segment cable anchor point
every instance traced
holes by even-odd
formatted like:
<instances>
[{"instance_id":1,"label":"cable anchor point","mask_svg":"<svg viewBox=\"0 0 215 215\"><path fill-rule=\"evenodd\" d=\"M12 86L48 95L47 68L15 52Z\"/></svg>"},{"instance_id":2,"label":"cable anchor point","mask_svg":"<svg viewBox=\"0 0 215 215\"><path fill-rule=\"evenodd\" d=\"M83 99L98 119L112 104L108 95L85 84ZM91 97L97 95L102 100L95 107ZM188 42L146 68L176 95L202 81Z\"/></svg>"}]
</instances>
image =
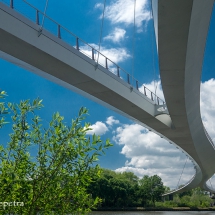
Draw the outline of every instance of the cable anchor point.
<instances>
[{"instance_id":1,"label":"cable anchor point","mask_svg":"<svg viewBox=\"0 0 215 215\"><path fill-rule=\"evenodd\" d=\"M96 71L98 68L98 63L95 63L95 67L94 65Z\"/></svg>"},{"instance_id":2,"label":"cable anchor point","mask_svg":"<svg viewBox=\"0 0 215 215\"><path fill-rule=\"evenodd\" d=\"M42 26L40 26L38 32L38 37L40 37L40 35L41 35L43 30Z\"/></svg>"},{"instance_id":3,"label":"cable anchor point","mask_svg":"<svg viewBox=\"0 0 215 215\"><path fill-rule=\"evenodd\" d=\"M134 91L133 90L133 86L130 86L130 92Z\"/></svg>"}]
</instances>

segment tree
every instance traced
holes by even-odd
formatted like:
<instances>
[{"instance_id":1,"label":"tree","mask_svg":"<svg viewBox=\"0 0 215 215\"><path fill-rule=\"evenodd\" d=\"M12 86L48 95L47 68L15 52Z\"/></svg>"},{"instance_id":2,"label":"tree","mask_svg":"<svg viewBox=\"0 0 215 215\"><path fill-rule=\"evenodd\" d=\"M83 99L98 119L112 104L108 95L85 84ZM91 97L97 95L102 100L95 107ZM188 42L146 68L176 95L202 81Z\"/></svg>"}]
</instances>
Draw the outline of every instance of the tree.
<instances>
[{"instance_id":1,"label":"tree","mask_svg":"<svg viewBox=\"0 0 215 215\"><path fill-rule=\"evenodd\" d=\"M146 206L151 199L151 182L150 177L145 175L142 179L139 180L139 195L138 195L141 200L141 202L142 206Z\"/></svg>"},{"instance_id":2,"label":"tree","mask_svg":"<svg viewBox=\"0 0 215 215\"><path fill-rule=\"evenodd\" d=\"M179 197L182 198L184 196L192 196L193 190L189 190L179 193ZM184 185L181 186L182 188ZM180 185L179 187L180 189Z\"/></svg>"},{"instance_id":3,"label":"tree","mask_svg":"<svg viewBox=\"0 0 215 215\"><path fill-rule=\"evenodd\" d=\"M155 175L151 177L152 188L151 189L152 195L151 193L152 197L152 200L154 205L155 205L155 201L160 201L162 196L162 194L164 194L165 189L163 185L162 179L157 175Z\"/></svg>"},{"instance_id":4,"label":"tree","mask_svg":"<svg viewBox=\"0 0 215 215\"><path fill-rule=\"evenodd\" d=\"M168 208L166 207L189 207L193 208L200 207L206 208L204 207L209 207L213 201L212 200L208 194L208 192L202 190L202 189L198 187L191 190L183 192L178 194L174 194L174 196L173 201L167 201L156 203L156 206Z\"/></svg>"},{"instance_id":5,"label":"tree","mask_svg":"<svg viewBox=\"0 0 215 215\"><path fill-rule=\"evenodd\" d=\"M157 201L161 200L161 197L165 190L165 188L163 185L162 180L159 176L155 175L150 177L149 176L145 176L139 181L140 185L140 193L139 195L142 200L142 204L145 205L147 205L150 201L154 204L152 205L155 206L155 201Z\"/></svg>"},{"instance_id":6,"label":"tree","mask_svg":"<svg viewBox=\"0 0 215 215\"><path fill-rule=\"evenodd\" d=\"M91 183L89 187L89 192L93 194L91 195L94 197L98 196L102 199L102 203L101 206L104 207L129 207L140 206L136 204L138 200L137 198L138 188L139 190L138 183L138 177L134 175L134 174L130 172L118 173L111 170L106 169L102 169L101 177L99 178L95 178L93 183Z\"/></svg>"},{"instance_id":7,"label":"tree","mask_svg":"<svg viewBox=\"0 0 215 215\"><path fill-rule=\"evenodd\" d=\"M0 104L0 127L5 126L5 118L2 117L8 110L12 120L12 128L13 132L10 135L10 140L6 147L0 146L0 197L6 202L23 202L24 206L19 206L0 208L2 214L9 214L7 213L33 215L38 213L43 214L71 214L84 213L95 207L101 201L97 197L93 199L86 189L92 181L92 177L98 177L101 171L99 166L95 164L101 154L111 146L109 139L103 144L99 136L93 135L92 138L86 136L87 131L90 130L90 124L86 122L84 126L82 123L88 113L87 108L81 108L77 118L71 122L71 126L67 126L64 122L64 118L59 113L55 113L46 129L41 123L42 119L35 113L43 107L41 99L35 99L32 103L28 100L15 104L10 103L6 104L2 102ZM0 97L4 97L5 93L1 92ZM36 157L31 155L36 153Z\"/></svg>"},{"instance_id":8,"label":"tree","mask_svg":"<svg viewBox=\"0 0 215 215\"><path fill-rule=\"evenodd\" d=\"M171 191L170 188L171 187L164 186L164 193L169 193Z\"/></svg>"},{"instance_id":9,"label":"tree","mask_svg":"<svg viewBox=\"0 0 215 215\"><path fill-rule=\"evenodd\" d=\"M0 102L0 128L1 128L6 124L5 120L4 115L8 113L7 110L6 106L5 108L5 103L4 102ZM6 95L6 92L4 91L0 91L0 99L4 99Z\"/></svg>"}]
</instances>

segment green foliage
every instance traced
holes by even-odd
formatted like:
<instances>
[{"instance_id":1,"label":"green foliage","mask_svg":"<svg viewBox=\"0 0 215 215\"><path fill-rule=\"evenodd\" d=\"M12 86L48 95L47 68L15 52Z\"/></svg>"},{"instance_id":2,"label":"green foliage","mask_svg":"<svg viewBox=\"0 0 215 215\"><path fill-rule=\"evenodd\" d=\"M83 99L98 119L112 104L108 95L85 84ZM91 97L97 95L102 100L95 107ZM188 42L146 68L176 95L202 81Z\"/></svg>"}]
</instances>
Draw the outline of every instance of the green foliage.
<instances>
[{"instance_id":1,"label":"green foliage","mask_svg":"<svg viewBox=\"0 0 215 215\"><path fill-rule=\"evenodd\" d=\"M181 193L179 193L179 197L182 198L184 196L192 196L192 190L187 190L189 191L185 191Z\"/></svg>"},{"instance_id":2,"label":"green foliage","mask_svg":"<svg viewBox=\"0 0 215 215\"><path fill-rule=\"evenodd\" d=\"M159 176L154 176L150 177L148 176L144 176L143 179L139 179L133 172L127 172L119 173L109 170L104 169L102 173L100 178L95 178L94 183L90 184L89 188L89 192L91 192L94 197L98 196L102 198L102 202L101 207L129 207L148 206L152 203L161 199L161 195L163 194L164 190L163 184Z\"/></svg>"},{"instance_id":3,"label":"green foliage","mask_svg":"<svg viewBox=\"0 0 215 215\"><path fill-rule=\"evenodd\" d=\"M166 186L164 186L164 190L165 188L164 193L169 193L170 192L170 188Z\"/></svg>"},{"instance_id":4,"label":"green foliage","mask_svg":"<svg viewBox=\"0 0 215 215\"><path fill-rule=\"evenodd\" d=\"M97 178L101 171L98 165L94 165L100 155L104 153L104 149L108 149L111 145L108 139L104 144L99 136L93 135L92 139L86 136L87 131L90 130L90 124L86 123L84 127L81 124L88 112L87 108L81 108L77 118L72 121L69 127L64 122L64 118L58 113L54 114L47 129L41 124L42 120L35 112L43 107L42 100L36 99L32 103L28 100L22 101L18 104L8 103L7 108L5 103L0 103L1 119L0 124L1 128L5 123L2 114L6 114L8 109L11 115L13 132L10 135L10 140L6 147L0 146L0 198L6 202L14 201L19 202L24 202L24 206L0 208L2 214L9 214L7 213L33 215L39 213L44 215L55 214L75 214L79 213L83 214L98 205L100 201L98 197L92 198L87 189L91 182L93 177ZM0 97L6 96L4 92L1 92ZM31 151L37 156L32 156Z\"/></svg>"},{"instance_id":5,"label":"green foliage","mask_svg":"<svg viewBox=\"0 0 215 215\"><path fill-rule=\"evenodd\" d=\"M8 113L7 110L6 106L5 108L5 103L4 102L0 102L0 128L1 128L6 124L5 120L4 115ZM6 95L6 92L4 91L0 91L0 99L4 99Z\"/></svg>"},{"instance_id":6,"label":"green foliage","mask_svg":"<svg viewBox=\"0 0 215 215\"><path fill-rule=\"evenodd\" d=\"M172 201L162 200L162 194L167 193L171 190L169 187L164 186L160 177L156 175L150 177L145 175L141 180L131 172L118 173L107 169L103 169L102 173L100 178L94 178L88 189L94 198L99 197L103 200L99 207L154 207L163 208L184 207L188 207L192 208L199 207L209 207L212 201L209 196L208 193L198 188L178 194L174 194L174 197Z\"/></svg>"},{"instance_id":7,"label":"green foliage","mask_svg":"<svg viewBox=\"0 0 215 215\"><path fill-rule=\"evenodd\" d=\"M156 207L177 207L181 207L200 208L209 207L212 201L207 192L206 192L202 190L199 187L194 189L177 194L174 194L174 196L173 201L167 201L156 203Z\"/></svg>"},{"instance_id":8,"label":"green foliage","mask_svg":"<svg viewBox=\"0 0 215 215\"><path fill-rule=\"evenodd\" d=\"M140 185L140 195L142 198L142 204L146 206L150 205L150 201L155 207L155 202L161 200L161 197L165 190L165 188L163 185L162 181L160 177L156 175L150 177L149 176L145 176L139 181Z\"/></svg>"},{"instance_id":9,"label":"green foliage","mask_svg":"<svg viewBox=\"0 0 215 215\"><path fill-rule=\"evenodd\" d=\"M174 201L166 201L162 202L155 202L155 207L160 208L171 208L176 207L179 205Z\"/></svg>"},{"instance_id":10,"label":"green foliage","mask_svg":"<svg viewBox=\"0 0 215 215\"><path fill-rule=\"evenodd\" d=\"M178 206L191 207L209 207L212 201L209 196L207 192L204 191L198 187L191 190L180 193L178 195L180 199L178 202Z\"/></svg>"}]
</instances>

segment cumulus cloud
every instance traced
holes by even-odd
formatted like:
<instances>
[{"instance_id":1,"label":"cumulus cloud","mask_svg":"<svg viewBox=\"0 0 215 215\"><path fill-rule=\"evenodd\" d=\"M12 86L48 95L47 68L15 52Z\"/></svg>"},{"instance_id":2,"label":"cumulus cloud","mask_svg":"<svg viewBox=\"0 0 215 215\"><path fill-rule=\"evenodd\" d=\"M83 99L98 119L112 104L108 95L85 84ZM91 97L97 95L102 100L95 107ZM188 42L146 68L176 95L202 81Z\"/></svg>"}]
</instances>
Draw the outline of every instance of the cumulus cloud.
<instances>
[{"instance_id":1,"label":"cumulus cloud","mask_svg":"<svg viewBox=\"0 0 215 215\"><path fill-rule=\"evenodd\" d=\"M128 171L134 172L137 176L141 177L145 175L152 175L156 174L161 177L165 185L171 187L171 189L175 189L178 184L178 181L182 172L183 167L185 163L186 157L182 152L178 150L175 146L164 139L153 133L149 131L143 127L137 124L125 124L118 127L113 138L116 143L122 146L121 152L127 159L125 166L116 169L117 172L121 172ZM201 84L201 94L200 103L202 119L205 126L207 130L214 142L215 142L215 124L213 120L215 113L215 101L214 97L213 92L215 92L215 80L211 79ZM191 161L188 159L187 163L180 181L179 184L184 184L190 180L195 173L195 171ZM154 90L154 85L157 85L157 95L161 98L163 98L163 95L160 81L156 82L157 83L152 82L144 85L153 92ZM215 181L211 180L212 185L215 186Z\"/></svg>"},{"instance_id":2,"label":"cumulus cloud","mask_svg":"<svg viewBox=\"0 0 215 215\"><path fill-rule=\"evenodd\" d=\"M201 114L203 122L207 131L211 137L215 144L215 123L213 119L215 115L215 100L214 96L215 88L215 80L213 79L211 79L201 84L201 97L200 102Z\"/></svg>"},{"instance_id":3,"label":"cumulus cloud","mask_svg":"<svg viewBox=\"0 0 215 215\"><path fill-rule=\"evenodd\" d=\"M157 94L155 95L157 96L164 101L165 101L165 100L162 89L161 82L160 80L157 81L151 81L153 82L143 84L140 88L139 86L140 93L141 91L144 95L145 91L144 93L144 85L146 88L146 95L149 97L151 97L150 91Z\"/></svg>"},{"instance_id":4,"label":"cumulus cloud","mask_svg":"<svg viewBox=\"0 0 215 215\"><path fill-rule=\"evenodd\" d=\"M115 117L111 116L107 118L106 123L110 126L112 126L114 124L119 124L119 120L114 119L114 118Z\"/></svg>"},{"instance_id":5,"label":"cumulus cloud","mask_svg":"<svg viewBox=\"0 0 215 215\"><path fill-rule=\"evenodd\" d=\"M96 5L95 3L95 8L98 9L103 9L104 5L101 3L97 3Z\"/></svg>"},{"instance_id":6,"label":"cumulus cloud","mask_svg":"<svg viewBox=\"0 0 215 215\"><path fill-rule=\"evenodd\" d=\"M121 152L127 159L125 166L115 170L119 172L127 171L131 171L140 177L142 177L145 175L153 175L158 174L163 180L165 185L171 187L172 189L176 188L181 173L184 165L186 156L173 145L168 142L159 136L149 131L140 125L136 124L132 124L130 125L126 124L116 129L116 133L114 137L114 141L118 144L123 146ZM194 175L195 171L190 161L187 161L186 168L183 173L183 176L180 181L179 185L186 183L190 178Z\"/></svg>"},{"instance_id":7,"label":"cumulus cloud","mask_svg":"<svg viewBox=\"0 0 215 215\"><path fill-rule=\"evenodd\" d=\"M131 57L127 50L128 49L122 48L108 48L101 46L100 48L100 52L102 55L100 53L99 57L99 64L103 65L105 68L105 57L106 57L111 60L110 62L108 59L108 66L111 70L114 66L114 65L111 61L117 64L126 60ZM92 55L92 50L89 46L85 45L81 46L80 47L80 51L86 55L91 57ZM99 49L98 45L91 43L90 45L96 50L98 50ZM95 60L97 60L98 54L95 50ZM115 72L114 68L113 71L114 72Z\"/></svg>"},{"instance_id":8,"label":"cumulus cloud","mask_svg":"<svg viewBox=\"0 0 215 215\"><path fill-rule=\"evenodd\" d=\"M133 13L134 15L134 1L132 0L118 0L116 1L112 1L111 4L106 7L105 16L105 18L109 19L113 24L120 24L122 23L128 25L133 24L134 20ZM139 28L141 28L143 21L147 21L150 20L151 17L150 12L147 7L148 5L147 6L148 1L146 0L137 0L136 3L136 26Z\"/></svg>"},{"instance_id":9,"label":"cumulus cloud","mask_svg":"<svg viewBox=\"0 0 215 215\"><path fill-rule=\"evenodd\" d=\"M108 129L105 123L98 121L96 123L90 126L91 129L93 129L89 131L86 133L91 135L95 134L98 135L102 135L106 133L108 130Z\"/></svg>"},{"instance_id":10,"label":"cumulus cloud","mask_svg":"<svg viewBox=\"0 0 215 215\"><path fill-rule=\"evenodd\" d=\"M211 79L201 84L201 94L200 101L201 115L203 123L206 129L214 143L215 145L215 124L213 118L214 120L215 112L215 100L214 96L215 88L215 80L213 79ZM208 181L207 185L215 187L215 177L213 177L212 180Z\"/></svg>"},{"instance_id":11,"label":"cumulus cloud","mask_svg":"<svg viewBox=\"0 0 215 215\"><path fill-rule=\"evenodd\" d=\"M124 39L126 32L124 29L119 28L115 28L110 34L105 37L104 36L104 40L109 40L115 43L118 43Z\"/></svg>"},{"instance_id":12,"label":"cumulus cloud","mask_svg":"<svg viewBox=\"0 0 215 215\"><path fill-rule=\"evenodd\" d=\"M117 63L125 61L126 59L130 57L130 56L125 48L113 48L107 49L103 47L101 47L101 50L100 48L102 54L103 54L114 62Z\"/></svg>"},{"instance_id":13,"label":"cumulus cloud","mask_svg":"<svg viewBox=\"0 0 215 215\"><path fill-rule=\"evenodd\" d=\"M215 143L215 123L212 119L215 115L215 100L214 96L215 88L215 79L211 79L207 81L206 81L203 83L201 83L200 100L200 104L201 114L202 120L205 126L205 127L213 140ZM161 81L159 80L157 81L153 81L149 83L146 83L140 87L139 86L139 90L143 93L144 93L144 86L148 89L154 93L155 93L155 87L156 89L156 95L163 100L165 100L164 95L162 90ZM146 92L147 96L150 96L149 90L148 92L146 89Z\"/></svg>"},{"instance_id":14,"label":"cumulus cloud","mask_svg":"<svg viewBox=\"0 0 215 215\"><path fill-rule=\"evenodd\" d=\"M159 169L155 168L147 169L132 167L127 166L119 168L114 171L119 172L123 172L127 171L128 172L132 172L140 178L141 178L145 175L150 175L148 176L156 175L160 176L165 186L168 186L172 189L177 189L177 187L186 183L191 179L195 172L191 164L187 165L179 182L181 171L182 173L183 165L181 161L178 165L178 168L174 168L172 167L163 169ZM170 161L167 162L171 162L171 159Z\"/></svg>"}]
</instances>

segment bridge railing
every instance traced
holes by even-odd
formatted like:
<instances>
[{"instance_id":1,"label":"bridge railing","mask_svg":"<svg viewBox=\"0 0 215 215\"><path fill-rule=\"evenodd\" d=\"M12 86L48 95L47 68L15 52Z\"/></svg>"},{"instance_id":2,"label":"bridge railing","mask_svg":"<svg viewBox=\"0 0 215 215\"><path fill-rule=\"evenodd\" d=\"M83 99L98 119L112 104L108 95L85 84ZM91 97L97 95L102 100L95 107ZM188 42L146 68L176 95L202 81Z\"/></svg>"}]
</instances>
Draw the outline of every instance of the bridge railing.
<instances>
[{"instance_id":1,"label":"bridge railing","mask_svg":"<svg viewBox=\"0 0 215 215\"><path fill-rule=\"evenodd\" d=\"M204 131L207 137L214 149L215 149L215 147L214 143L212 139L208 133L205 127L204 126L203 124Z\"/></svg>"},{"instance_id":2,"label":"bridge railing","mask_svg":"<svg viewBox=\"0 0 215 215\"><path fill-rule=\"evenodd\" d=\"M187 183L182 186L180 185L175 189L177 190L182 189L182 188L187 186L188 185L192 182L196 175L196 172L188 182L185 182ZM181 187L180 188L180 186L181 186Z\"/></svg>"},{"instance_id":3,"label":"bridge railing","mask_svg":"<svg viewBox=\"0 0 215 215\"><path fill-rule=\"evenodd\" d=\"M131 90L136 89L150 99L156 104L161 105L166 103L154 93L136 79L118 65L109 58L96 49L98 48L89 44L70 31L48 16L34 6L27 2L22 0L0 0L2 2L6 4L11 8L16 10L34 22L39 26L38 32L42 33L43 28L47 30L54 35L60 39L61 39L91 59L95 61L95 67L97 63L118 77L126 82L131 86ZM16 2L23 3L29 7L34 10L34 15L26 9L24 11L17 3L17 7L15 4Z\"/></svg>"},{"instance_id":4,"label":"bridge railing","mask_svg":"<svg viewBox=\"0 0 215 215\"><path fill-rule=\"evenodd\" d=\"M182 189L190 184L194 179L196 175L196 172L189 181L182 185L177 186L176 188L172 190L167 193L165 193L161 196L166 196L170 194L174 193Z\"/></svg>"}]
</instances>

